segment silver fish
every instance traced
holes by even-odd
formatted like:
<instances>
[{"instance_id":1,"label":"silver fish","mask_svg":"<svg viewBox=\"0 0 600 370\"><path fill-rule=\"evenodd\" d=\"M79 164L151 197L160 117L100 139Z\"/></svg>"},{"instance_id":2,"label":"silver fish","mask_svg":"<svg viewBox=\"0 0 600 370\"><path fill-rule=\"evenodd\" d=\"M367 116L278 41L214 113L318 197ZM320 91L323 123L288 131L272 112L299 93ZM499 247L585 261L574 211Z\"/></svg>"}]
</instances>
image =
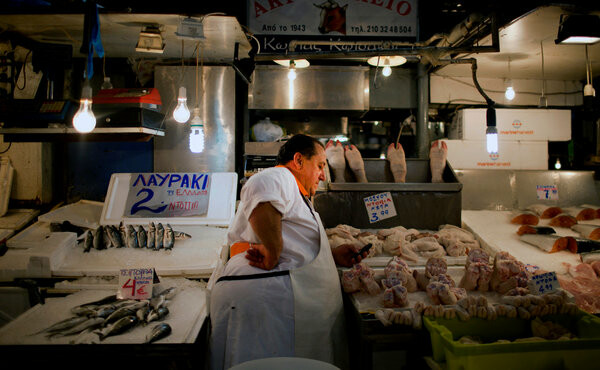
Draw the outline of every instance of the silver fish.
<instances>
[{"instance_id":1,"label":"silver fish","mask_svg":"<svg viewBox=\"0 0 600 370\"><path fill-rule=\"evenodd\" d=\"M137 234L138 242L140 248L146 248L147 246L148 237L146 232L144 228L140 225L138 228Z\"/></svg>"},{"instance_id":2,"label":"silver fish","mask_svg":"<svg viewBox=\"0 0 600 370\"><path fill-rule=\"evenodd\" d=\"M169 314L169 311L167 307L161 307L156 310L151 311L148 315L147 318L146 322L149 323L153 321L157 321L162 319Z\"/></svg>"},{"instance_id":3,"label":"silver fish","mask_svg":"<svg viewBox=\"0 0 600 370\"><path fill-rule=\"evenodd\" d=\"M164 246L164 228L162 224L163 223L158 223L156 228L155 243L154 250L159 250L163 248Z\"/></svg>"},{"instance_id":4,"label":"silver fish","mask_svg":"<svg viewBox=\"0 0 600 370\"><path fill-rule=\"evenodd\" d=\"M126 316L121 318L113 324L111 326L107 327L105 331L99 333L99 338L102 342L106 337L123 333L133 327L139 322L136 316Z\"/></svg>"},{"instance_id":5,"label":"silver fish","mask_svg":"<svg viewBox=\"0 0 600 370\"><path fill-rule=\"evenodd\" d=\"M104 320L104 326L105 326L110 323L114 322L124 317L129 316L135 316L137 309L132 309L128 307L122 307L113 312L113 313Z\"/></svg>"},{"instance_id":6,"label":"silver fish","mask_svg":"<svg viewBox=\"0 0 600 370\"><path fill-rule=\"evenodd\" d=\"M105 247L104 240L103 236L104 234L102 226L99 226L93 233L93 245L94 249L99 250L104 249Z\"/></svg>"},{"instance_id":7,"label":"silver fish","mask_svg":"<svg viewBox=\"0 0 600 370\"><path fill-rule=\"evenodd\" d=\"M32 335L38 334L44 332L50 332L48 333L56 332L64 330L69 329L87 320L88 318L84 316L78 316L74 317L71 317L61 321L54 324L49 327L35 333L29 334Z\"/></svg>"},{"instance_id":8,"label":"silver fish","mask_svg":"<svg viewBox=\"0 0 600 370\"><path fill-rule=\"evenodd\" d=\"M93 243L93 236L91 231L89 230L87 230L84 234L84 252L89 252L92 247Z\"/></svg>"},{"instance_id":9,"label":"silver fish","mask_svg":"<svg viewBox=\"0 0 600 370\"><path fill-rule=\"evenodd\" d=\"M174 232L174 236L175 240L183 240L192 238L192 236L191 235L181 231L172 231Z\"/></svg>"},{"instance_id":10,"label":"silver fish","mask_svg":"<svg viewBox=\"0 0 600 370\"><path fill-rule=\"evenodd\" d=\"M103 237L104 245L106 249L109 248L114 247L114 246L109 235L109 226L105 226L104 228L103 226Z\"/></svg>"},{"instance_id":11,"label":"silver fish","mask_svg":"<svg viewBox=\"0 0 600 370\"><path fill-rule=\"evenodd\" d=\"M128 237L127 230L123 223L123 221L121 221L117 230L118 230L121 237L122 242L125 247L129 246L128 245L127 242Z\"/></svg>"},{"instance_id":12,"label":"silver fish","mask_svg":"<svg viewBox=\"0 0 600 370\"><path fill-rule=\"evenodd\" d=\"M127 225L126 231L127 239L127 247L132 248L139 248L138 240L136 231L132 225Z\"/></svg>"},{"instance_id":13,"label":"silver fish","mask_svg":"<svg viewBox=\"0 0 600 370\"><path fill-rule=\"evenodd\" d=\"M101 307L97 310L95 315L96 317L105 318L107 318L108 317L118 309L113 306L114 305L108 305Z\"/></svg>"},{"instance_id":14,"label":"silver fish","mask_svg":"<svg viewBox=\"0 0 600 370\"><path fill-rule=\"evenodd\" d=\"M156 230L155 226L153 222L152 221L149 225L149 227L147 235L147 248L150 249L154 249L155 245L155 240Z\"/></svg>"},{"instance_id":15,"label":"silver fish","mask_svg":"<svg viewBox=\"0 0 600 370\"><path fill-rule=\"evenodd\" d=\"M164 233L164 247L166 250L170 250L173 248L174 244L174 233L172 228L169 223L168 225L167 223Z\"/></svg>"},{"instance_id":16,"label":"silver fish","mask_svg":"<svg viewBox=\"0 0 600 370\"><path fill-rule=\"evenodd\" d=\"M83 322L68 330L56 333L56 335L67 336L77 334L87 329L99 327L104 321L104 319L99 317L93 317Z\"/></svg>"},{"instance_id":17,"label":"silver fish","mask_svg":"<svg viewBox=\"0 0 600 370\"><path fill-rule=\"evenodd\" d=\"M100 306L110 304L116 301L117 301L117 297L115 294L111 295L110 295L98 300L82 304L74 307L73 309L78 308L76 307L93 306Z\"/></svg>"},{"instance_id":18,"label":"silver fish","mask_svg":"<svg viewBox=\"0 0 600 370\"><path fill-rule=\"evenodd\" d=\"M150 334L146 338L146 342L144 343L148 343L148 344L163 338L169 335L172 331L172 330L169 324L165 323L161 323L155 326L154 326Z\"/></svg>"},{"instance_id":19,"label":"silver fish","mask_svg":"<svg viewBox=\"0 0 600 370\"><path fill-rule=\"evenodd\" d=\"M166 304L166 299L165 295L158 295L160 296L153 297L150 301L150 306L155 310L157 310Z\"/></svg>"},{"instance_id":20,"label":"silver fish","mask_svg":"<svg viewBox=\"0 0 600 370\"><path fill-rule=\"evenodd\" d=\"M111 243L114 247L118 248L122 248L124 245L120 234L116 227L117 226L109 225L105 227L109 228L108 229L109 238L111 239Z\"/></svg>"},{"instance_id":21,"label":"silver fish","mask_svg":"<svg viewBox=\"0 0 600 370\"><path fill-rule=\"evenodd\" d=\"M149 305L139 308L136 312L136 316L140 322L145 322L146 320L146 318L151 309Z\"/></svg>"},{"instance_id":22,"label":"silver fish","mask_svg":"<svg viewBox=\"0 0 600 370\"><path fill-rule=\"evenodd\" d=\"M164 296L166 300L167 299L172 299L177 292L177 288L175 287L171 287L162 291L157 295L160 296Z\"/></svg>"},{"instance_id":23,"label":"silver fish","mask_svg":"<svg viewBox=\"0 0 600 370\"><path fill-rule=\"evenodd\" d=\"M81 306L73 307L70 312L78 316L89 316L94 315L94 317L99 306L93 305L90 305L86 306Z\"/></svg>"},{"instance_id":24,"label":"silver fish","mask_svg":"<svg viewBox=\"0 0 600 370\"><path fill-rule=\"evenodd\" d=\"M134 299L123 299L125 300L120 300L113 304L115 308L119 309L123 307L132 305L137 303L138 301Z\"/></svg>"}]
</instances>

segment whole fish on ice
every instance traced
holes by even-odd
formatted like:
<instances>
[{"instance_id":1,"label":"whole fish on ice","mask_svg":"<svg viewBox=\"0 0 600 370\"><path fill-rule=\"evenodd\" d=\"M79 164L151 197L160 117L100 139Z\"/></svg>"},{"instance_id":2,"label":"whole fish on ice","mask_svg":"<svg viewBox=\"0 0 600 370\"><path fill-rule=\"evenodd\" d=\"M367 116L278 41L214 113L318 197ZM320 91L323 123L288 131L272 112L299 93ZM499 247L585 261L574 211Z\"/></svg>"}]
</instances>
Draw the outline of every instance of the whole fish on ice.
<instances>
[{"instance_id":1,"label":"whole fish on ice","mask_svg":"<svg viewBox=\"0 0 600 370\"><path fill-rule=\"evenodd\" d=\"M75 317L71 317L64 320L58 322L54 324L49 327L37 332L30 334L31 335L39 334L45 332L52 333L61 331L69 329L89 319L84 316L77 316Z\"/></svg>"},{"instance_id":2,"label":"whole fish on ice","mask_svg":"<svg viewBox=\"0 0 600 370\"><path fill-rule=\"evenodd\" d=\"M144 228L140 225L141 226L138 226L137 236L138 240L138 244L140 248L146 248L147 246L148 237L146 232Z\"/></svg>"},{"instance_id":3,"label":"whole fish on ice","mask_svg":"<svg viewBox=\"0 0 600 370\"><path fill-rule=\"evenodd\" d=\"M166 250L170 250L173 248L175 239L174 238L174 233L172 227L168 223L164 231L164 247Z\"/></svg>"},{"instance_id":4,"label":"whole fish on ice","mask_svg":"<svg viewBox=\"0 0 600 370\"><path fill-rule=\"evenodd\" d=\"M154 248L155 250L159 250L163 248L164 246L164 228L162 224L163 223L158 223L156 227L155 244Z\"/></svg>"},{"instance_id":5,"label":"whole fish on ice","mask_svg":"<svg viewBox=\"0 0 600 370\"><path fill-rule=\"evenodd\" d=\"M132 248L138 248L139 246L137 233L135 229L132 225L127 225L126 231L127 239L127 247Z\"/></svg>"},{"instance_id":6,"label":"whole fish on ice","mask_svg":"<svg viewBox=\"0 0 600 370\"><path fill-rule=\"evenodd\" d=\"M146 343L148 344L163 338L171 334L172 330L169 324L165 323L161 323L153 327L151 332L146 338Z\"/></svg>"},{"instance_id":7,"label":"whole fish on ice","mask_svg":"<svg viewBox=\"0 0 600 370\"><path fill-rule=\"evenodd\" d=\"M148 231L147 236L147 248L150 249L154 249L155 247L155 242L156 228L154 222L150 222Z\"/></svg>"},{"instance_id":8,"label":"whole fish on ice","mask_svg":"<svg viewBox=\"0 0 600 370\"><path fill-rule=\"evenodd\" d=\"M138 322L137 316L127 316L121 318L103 331L99 333L99 338L101 341L110 336L120 334L130 329L135 326Z\"/></svg>"}]
</instances>

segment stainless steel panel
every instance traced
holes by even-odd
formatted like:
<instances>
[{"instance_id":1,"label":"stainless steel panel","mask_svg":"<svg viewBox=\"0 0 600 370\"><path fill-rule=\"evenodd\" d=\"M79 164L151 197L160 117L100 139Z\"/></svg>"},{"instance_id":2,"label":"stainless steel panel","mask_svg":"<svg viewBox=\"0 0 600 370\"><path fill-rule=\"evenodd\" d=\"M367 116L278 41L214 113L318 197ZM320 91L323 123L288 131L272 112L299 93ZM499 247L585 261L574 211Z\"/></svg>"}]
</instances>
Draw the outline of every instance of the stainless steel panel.
<instances>
[{"instance_id":1,"label":"stainless steel panel","mask_svg":"<svg viewBox=\"0 0 600 370\"><path fill-rule=\"evenodd\" d=\"M540 203L556 205L561 207L570 206L578 206L584 204L598 204L598 195L595 188L594 177L594 171L528 171L521 173L517 173L517 187L516 191L518 202L518 207L522 209L532 204ZM545 201L537 199L536 185L555 185L558 190L558 200L552 201Z\"/></svg>"},{"instance_id":2,"label":"stainless steel panel","mask_svg":"<svg viewBox=\"0 0 600 370\"><path fill-rule=\"evenodd\" d=\"M195 85L195 67L184 67L182 76L182 67L158 66L155 71L155 85L159 90L163 104L162 111L166 116L164 123L165 137L156 137L154 144L154 171L159 172L233 172L235 167L235 72L231 67L211 66L204 66L204 89L199 89L201 115L205 129L205 148L203 153L191 153L189 149L189 140L190 126L189 122L184 124L177 123L172 117L172 111L176 105L178 88L185 85L187 92L188 106L192 112L196 100Z\"/></svg>"},{"instance_id":3,"label":"stainless steel panel","mask_svg":"<svg viewBox=\"0 0 600 370\"><path fill-rule=\"evenodd\" d=\"M404 67L394 67L391 75L387 77L382 76L380 69L372 68L370 70L369 104L371 108L400 108L404 109L417 108L417 78L415 70ZM375 79L375 72L377 75Z\"/></svg>"},{"instance_id":4,"label":"stainless steel panel","mask_svg":"<svg viewBox=\"0 0 600 370\"><path fill-rule=\"evenodd\" d=\"M460 192L462 185L455 175L450 165L448 163L443 174L444 183L431 183L431 176L429 164L429 160L417 159L406 159L407 170L406 183L395 183L387 160L371 158L364 158L364 165L368 183L357 183L351 170L347 168L345 175L345 183L330 183L328 187L330 191L420 191L424 192L435 191L439 191ZM330 173L331 177L335 180L333 173Z\"/></svg>"},{"instance_id":5,"label":"stainless steel panel","mask_svg":"<svg viewBox=\"0 0 600 370\"><path fill-rule=\"evenodd\" d=\"M593 171L560 171L528 170L456 170L457 176L464 186L462 208L466 210L500 210L523 209L532 204L544 204L562 206L578 206L584 204L600 204L593 177ZM558 200L548 200L538 199L537 185L545 185L556 186L558 190Z\"/></svg>"},{"instance_id":6,"label":"stainless steel panel","mask_svg":"<svg viewBox=\"0 0 600 370\"><path fill-rule=\"evenodd\" d=\"M304 109L327 110L369 110L369 89L368 67L311 66L301 69L296 69L297 77L293 82L287 78L288 69L280 66L256 66L249 89L249 98L248 105L249 109Z\"/></svg>"},{"instance_id":7,"label":"stainless steel panel","mask_svg":"<svg viewBox=\"0 0 600 370\"><path fill-rule=\"evenodd\" d=\"M515 180L515 175L513 171L507 170L496 170L492 171L486 170L455 170L457 178L463 185L462 210L510 210L516 207L516 200L513 194L513 184Z\"/></svg>"}]
</instances>

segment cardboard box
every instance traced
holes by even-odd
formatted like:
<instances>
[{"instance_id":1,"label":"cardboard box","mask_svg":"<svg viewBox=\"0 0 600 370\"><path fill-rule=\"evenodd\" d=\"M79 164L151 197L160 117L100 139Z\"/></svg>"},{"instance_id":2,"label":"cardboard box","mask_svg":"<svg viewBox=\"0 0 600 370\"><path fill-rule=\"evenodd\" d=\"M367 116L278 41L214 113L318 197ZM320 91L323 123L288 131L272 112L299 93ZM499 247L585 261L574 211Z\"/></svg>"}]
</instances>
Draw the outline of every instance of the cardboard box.
<instances>
[{"instance_id":1,"label":"cardboard box","mask_svg":"<svg viewBox=\"0 0 600 370\"><path fill-rule=\"evenodd\" d=\"M566 141L571 140L571 111L560 109L500 109L496 108L496 121L500 141ZM484 140L486 128L486 108L476 108L459 110L450 128L449 138L467 140Z\"/></svg>"},{"instance_id":2,"label":"cardboard box","mask_svg":"<svg viewBox=\"0 0 600 370\"><path fill-rule=\"evenodd\" d=\"M454 169L507 169L530 170L548 170L548 141L499 141L499 153L491 155L486 151L486 140L444 140L448 148L448 153L447 160Z\"/></svg>"}]
</instances>

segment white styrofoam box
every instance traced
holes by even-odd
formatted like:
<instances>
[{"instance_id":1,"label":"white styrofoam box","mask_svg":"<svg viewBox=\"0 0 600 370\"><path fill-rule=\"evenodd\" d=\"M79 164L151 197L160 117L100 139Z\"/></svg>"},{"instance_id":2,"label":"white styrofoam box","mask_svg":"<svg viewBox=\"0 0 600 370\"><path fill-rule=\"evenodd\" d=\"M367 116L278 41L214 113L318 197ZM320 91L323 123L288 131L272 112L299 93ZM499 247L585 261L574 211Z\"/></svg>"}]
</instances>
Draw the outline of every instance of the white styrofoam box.
<instances>
[{"instance_id":1,"label":"white styrofoam box","mask_svg":"<svg viewBox=\"0 0 600 370\"><path fill-rule=\"evenodd\" d=\"M76 234L71 232L54 232L47 238L45 242L33 248L26 250L30 257L28 267L28 276L43 277L51 277L53 271L59 268L62 264L70 250L77 244Z\"/></svg>"},{"instance_id":2,"label":"white styrofoam box","mask_svg":"<svg viewBox=\"0 0 600 370\"><path fill-rule=\"evenodd\" d=\"M519 142L505 141L499 142L499 153L492 155L486 151L486 141L462 140L443 140L447 143L448 151L447 159L453 169L524 169L531 170L535 169L548 170L548 142L536 141Z\"/></svg>"},{"instance_id":3,"label":"white styrofoam box","mask_svg":"<svg viewBox=\"0 0 600 370\"><path fill-rule=\"evenodd\" d=\"M496 108L496 122L500 141L566 141L571 140L571 110L563 109L512 109ZM451 127L451 138L467 140L484 140L486 128L486 108L460 109Z\"/></svg>"},{"instance_id":4,"label":"white styrofoam box","mask_svg":"<svg viewBox=\"0 0 600 370\"><path fill-rule=\"evenodd\" d=\"M33 248L42 243L46 240L51 233L50 224L46 222L41 222L39 221L34 223L11 238L7 242L7 247L17 249L24 249Z\"/></svg>"},{"instance_id":5,"label":"white styrofoam box","mask_svg":"<svg viewBox=\"0 0 600 370\"><path fill-rule=\"evenodd\" d=\"M0 217L4 216L8 209L8 207L12 185L14 170L8 157L2 156L0 159Z\"/></svg>"},{"instance_id":6,"label":"white styrofoam box","mask_svg":"<svg viewBox=\"0 0 600 370\"><path fill-rule=\"evenodd\" d=\"M30 256L26 254L19 250L14 251L9 249L5 254L0 260L0 281L12 281L17 278L29 277L27 272Z\"/></svg>"},{"instance_id":7,"label":"white styrofoam box","mask_svg":"<svg viewBox=\"0 0 600 370\"><path fill-rule=\"evenodd\" d=\"M39 210L29 209L9 209L6 214L2 217L0 217L0 228L5 229L19 230L32 220L36 216L39 214Z\"/></svg>"},{"instance_id":8,"label":"white styrofoam box","mask_svg":"<svg viewBox=\"0 0 600 370\"><path fill-rule=\"evenodd\" d=\"M237 174L233 172L221 172L217 173L209 173L211 181L207 215L201 216L159 218L140 218L126 217L126 203L129 193L132 173L117 173L112 175L110 180L109 187L102 212L100 223L102 225L112 225L119 224L122 220L124 224L146 224L150 222L167 222L173 225L206 225L227 227L233 219L235 212L235 205L237 186Z\"/></svg>"},{"instance_id":9,"label":"white styrofoam box","mask_svg":"<svg viewBox=\"0 0 600 370\"><path fill-rule=\"evenodd\" d=\"M49 223L61 223L64 221L68 221L74 225L87 228L98 228L104 202L91 201L89 200L80 200L78 202L66 205L57 209L51 211L38 217L38 220Z\"/></svg>"}]
</instances>

